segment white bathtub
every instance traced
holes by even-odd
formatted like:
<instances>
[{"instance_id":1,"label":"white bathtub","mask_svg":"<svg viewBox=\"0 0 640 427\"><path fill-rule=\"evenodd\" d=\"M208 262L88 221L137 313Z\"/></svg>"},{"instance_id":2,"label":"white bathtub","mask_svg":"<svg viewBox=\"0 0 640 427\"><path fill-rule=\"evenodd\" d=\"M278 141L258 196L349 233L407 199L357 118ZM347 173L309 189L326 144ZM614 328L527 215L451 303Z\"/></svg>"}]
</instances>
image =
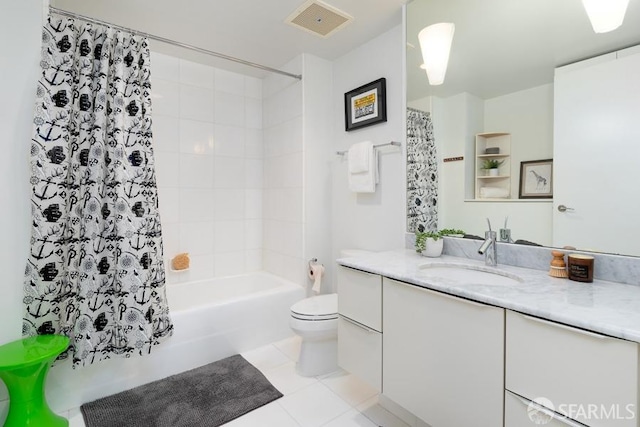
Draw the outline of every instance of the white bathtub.
<instances>
[{"instance_id":1,"label":"white bathtub","mask_svg":"<svg viewBox=\"0 0 640 427\"><path fill-rule=\"evenodd\" d=\"M249 274L167 286L167 297L175 330L173 336L155 348L149 356L126 359L117 358L74 370L67 361L52 367L47 386L47 397L53 410L59 412L79 406L83 403L181 372L288 337L293 334L289 327L290 305L306 297L305 290L299 285L268 273L260 272Z\"/></svg>"}]
</instances>

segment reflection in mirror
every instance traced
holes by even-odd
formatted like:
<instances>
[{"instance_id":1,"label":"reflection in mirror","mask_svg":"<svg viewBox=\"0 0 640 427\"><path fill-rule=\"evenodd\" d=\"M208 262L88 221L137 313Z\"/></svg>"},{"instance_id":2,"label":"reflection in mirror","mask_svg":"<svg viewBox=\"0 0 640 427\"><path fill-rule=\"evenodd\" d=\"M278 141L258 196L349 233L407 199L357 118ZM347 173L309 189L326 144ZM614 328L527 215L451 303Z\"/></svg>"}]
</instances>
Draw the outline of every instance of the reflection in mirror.
<instances>
[{"instance_id":1,"label":"reflection in mirror","mask_svg":"<svg viewBox=\"0 0 640 427\"><path fill-rule=\"evenodd\" d=\"M604 151L613 152L620 136L625 133L637 142L640 136L618 110L640 111L640 93L634 94L638 101L624 101L623 92L640 91L640 63L640 53L613 54L612 62L623 71L609 71L610 65L597 65L603 60L581 61L640 44L640 1L630 1L622 26L613 31L596 35L581 0L520 2L509 0L414 0L407 5L407 107L430 113L437 156L437 202L438 228L460 228L473 235L483 236L489 217L495 229L510 228L512 241L520 240L550 246L573 246L580 249L640 255L640 227L634 223L640 216L640 199L633 190L619 183L640 180L638 164L624 159L640 158L640 144L629 144L619 150L622 154L602 169L603 158L612 158ZM455 23L455 31L446 76L442 85L431 86L423 69L418 33L425 27L440 22ZM553 159L553 172L543 177L549 187L535 188L543 183L525 168L525 176L536 180L526 184L528 191L553 194L553 198L521 198L521 163ZM481 168L488 155L483 150L500 145L502 152L493 159L504 160L495 178ZM579 100L595 86L588 78L601 81L596 86L603 87L593 111L575 106L590 103ZM617 72L629 78L617 87L621 97L607 98L608 82ZM582 133L569 133L568 129L605 128L598 141L587 140ZM586 175L598 176L605 188L596 191ZM580 150L580 169L570 159L571 151ZM486 142L486 133L502 135L500 143ZM564 82L554 83L554 75L559 67L558 76L565 72ZM633 219L620 230L614 228L622 222L623 217ZM557 209L560 204L575 209L563 212ZM417 186L408 173L408 188ZM408 196L408 210L412 209L411 191ZM565 82L580 81L578 87ZM577 71L582 68L595 69L587 72ZM610 133L612 126L619 133ZM635 205L626 204L632 198ZM632 59L619 60L626 55Z\"/></svg>"}]
</instances>

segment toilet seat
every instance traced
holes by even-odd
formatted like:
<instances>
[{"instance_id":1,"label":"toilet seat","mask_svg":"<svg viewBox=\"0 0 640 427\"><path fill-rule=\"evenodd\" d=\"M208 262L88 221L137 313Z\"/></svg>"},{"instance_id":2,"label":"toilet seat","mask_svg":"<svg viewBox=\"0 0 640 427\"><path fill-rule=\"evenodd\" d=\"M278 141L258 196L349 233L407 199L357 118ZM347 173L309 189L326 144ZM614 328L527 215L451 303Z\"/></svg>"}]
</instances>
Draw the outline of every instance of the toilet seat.
<instances>
[{"instance_id":1,"label":"toilet seat","mask_svg":"<svg viewBox=\"0 0 640 427\"><path fill-rule=\"evenodd\" d=\"M336 294L329 294L312 297L302 300L291 306L291 316L296 319L306 321L321 321L334 320L338 318L337 309L338 299Z\"/></svg>"}]
</instances>

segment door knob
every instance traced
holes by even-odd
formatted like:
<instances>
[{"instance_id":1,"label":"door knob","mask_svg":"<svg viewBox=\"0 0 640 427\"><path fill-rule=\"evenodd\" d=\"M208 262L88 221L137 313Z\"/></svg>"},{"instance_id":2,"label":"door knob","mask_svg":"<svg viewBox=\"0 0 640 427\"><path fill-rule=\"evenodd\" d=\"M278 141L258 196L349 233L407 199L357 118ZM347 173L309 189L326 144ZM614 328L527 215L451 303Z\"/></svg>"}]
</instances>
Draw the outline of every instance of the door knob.
<instances>
[{"instance_id":1,"label":"door knob","mask_svg":"<svg viewBox=\"0 0 640 427\"><path fill-rule=\"evenodd\" d=\"M559 205L557 208L558 211L561 212L574 211L574 209L566 206L564 205Z\"/></svg>"}]
</instances>

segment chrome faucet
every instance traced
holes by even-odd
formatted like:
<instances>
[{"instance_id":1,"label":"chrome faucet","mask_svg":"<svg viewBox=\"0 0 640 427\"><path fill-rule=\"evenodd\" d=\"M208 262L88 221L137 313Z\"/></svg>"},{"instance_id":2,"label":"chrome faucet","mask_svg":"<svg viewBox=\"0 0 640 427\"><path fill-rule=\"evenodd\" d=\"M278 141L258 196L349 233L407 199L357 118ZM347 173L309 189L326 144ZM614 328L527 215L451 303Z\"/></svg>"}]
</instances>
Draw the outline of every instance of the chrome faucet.
<instances>
[{"instance_id":1,"label":"chrome faucet","mask_svg":"<svg viewBox=\"0 0 640 427\"><path fill-rule=\"evenodd\" d=\"M487 218L489 230L485 232L485 239L484 241L478 250L479 254L485 255L485 264L491 266L497 266L497 233L491 230L491 225L489 219Z\"/></svg>"}]
</instances>

